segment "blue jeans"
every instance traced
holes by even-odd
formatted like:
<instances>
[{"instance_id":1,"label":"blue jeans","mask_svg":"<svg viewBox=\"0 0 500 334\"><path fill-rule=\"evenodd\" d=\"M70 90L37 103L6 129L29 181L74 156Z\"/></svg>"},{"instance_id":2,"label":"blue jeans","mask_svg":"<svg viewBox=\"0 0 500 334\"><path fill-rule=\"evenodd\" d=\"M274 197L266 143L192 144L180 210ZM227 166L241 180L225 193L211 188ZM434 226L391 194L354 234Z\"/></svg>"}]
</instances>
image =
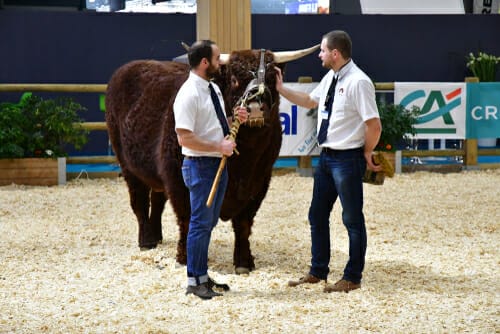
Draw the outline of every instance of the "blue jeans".
<instances>
[{"instance_id":1,"label":"blue jeans","mask_svg":"<svg viewBox=\"0 0 500 334\"><path fill-rule=\"evenodd\" d=\"M198 283L206 282L208 266L208 251L212 230L217 224L228 181L227 168L224 168L220 180L212 205L208 208L206 203L221 160L221 158L203 157L192 157L190 158L185 158L182 167L182 173L185 184L189 190L190 194L191 215L187 240L187 275L196 279Z\"/></svg>"},{"instance_id":2,"label":"blue jeans","mask_svg":"<svg viewBox=\"0 0 500 334\"><path fill-rule=\"evenodd\" d=\"M314 178L313 194L309 212L309 219L311 231L312 254L310 274L325 280L329 274L330 250L330 222L329 218L334 204L339 196L342 206L342 217L343 223L347 230L349 239L349 259L344 270L343 279L357 283L361 281L365 260L367 241L365 222L363 212L363 190L362 177L366 169L366 164L362 148L350 150L322 150L318 166L315 171Z\"/></svg>"}]
</instances>

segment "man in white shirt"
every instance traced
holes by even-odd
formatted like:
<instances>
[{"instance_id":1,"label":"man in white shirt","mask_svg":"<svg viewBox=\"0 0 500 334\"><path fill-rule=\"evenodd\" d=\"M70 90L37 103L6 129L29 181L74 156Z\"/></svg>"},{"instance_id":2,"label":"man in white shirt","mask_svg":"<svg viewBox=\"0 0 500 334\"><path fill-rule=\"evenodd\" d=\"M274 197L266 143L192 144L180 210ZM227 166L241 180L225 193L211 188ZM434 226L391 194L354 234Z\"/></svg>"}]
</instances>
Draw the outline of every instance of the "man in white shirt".
<instances>
[{"instance_id":1,"label":"man in white shirt","mask_svg":"<svg viewBox=\"0 0 500 334\"><path fill-rule=\"evenodd\" d=\"M229 290L228 285L215 283L208 275L208 250L212 230L217 224L228 181L227 168L223 170L218 188L211 206L207 208L206 203L214 180L221 161L222 156L232 156L236 144L227 137L230 125L225 115L224 99L218 86L213 82L208 81L219 72L220 52L215 42L204 40L193 43L188 52L188 56L191 69L189 76L178 92L173 107L178 141L181 146L184 157L182 172L185 184L190 193L191 216L187 238L187 266L188 286L185 294L193 294L203 299L209 299L223 294L213 291L213 287ZM245 108L238 108L235 113L242 124L247 120L248 114Z\"/></svg>"},{"instance_id":2,"label":"man in white shirt","mask_svg":"<svg viewBox=\"0 0 500 334\"><path fill-rule=\"evenodd\" d=\"M310 109L318 107L318 144L322 149L318 165L315 171L313 193L309 213L309 220L311 229L312 255L310 271L297 281L290 281L288 286L295 286L306 283L317 283L326 279L329 273L330 249L329 216L335 202L339 197L343 208L342 217L343 223L348 232L349 242L349 259L346 265L341 279L336 282L325 286L324 292L348 292L361 287L362 272L364 268L367 241L365 222L363 212L363 189L362 178L367 167L375 171L380 171L381 167L373 163L372 154L381 134L381 125L375 98L374 85L368 76L356 66L351 58L352 44L350 37L346 32L337 30L328 33L322 37L319 57L322 61L322 66L331 70L322 79L320 83L310 94L292 90L284 86L281 72L278 70L276 87L280 94L293 103Z\"/></svg>"}]
</instances>

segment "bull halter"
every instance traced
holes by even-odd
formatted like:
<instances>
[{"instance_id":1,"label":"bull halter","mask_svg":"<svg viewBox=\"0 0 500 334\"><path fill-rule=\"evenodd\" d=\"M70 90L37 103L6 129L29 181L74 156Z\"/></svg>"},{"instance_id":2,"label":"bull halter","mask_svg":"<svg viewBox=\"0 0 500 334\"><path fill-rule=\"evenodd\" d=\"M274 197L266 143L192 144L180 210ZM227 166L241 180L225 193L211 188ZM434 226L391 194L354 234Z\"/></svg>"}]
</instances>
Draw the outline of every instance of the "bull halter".
<instances>
[{"instance_id":1,"label":"bull halter","mask_svg":"<svg viewBox=\"0 0 500 334\"><path fill-rule=\"evenodd\" d=\"M247 86L244 93L237 103L239 105L245 107L249 110L249 116L245 125L251 127L262 127L264 124L264 114L262 110L262 104L263 96L267 94L272 97L270 90L265 86L265 63L264 58L265 54L265 50L261 48L260 55L260 63L257 72L257 78L252 80Z\"/></svg>"}]
</instances>

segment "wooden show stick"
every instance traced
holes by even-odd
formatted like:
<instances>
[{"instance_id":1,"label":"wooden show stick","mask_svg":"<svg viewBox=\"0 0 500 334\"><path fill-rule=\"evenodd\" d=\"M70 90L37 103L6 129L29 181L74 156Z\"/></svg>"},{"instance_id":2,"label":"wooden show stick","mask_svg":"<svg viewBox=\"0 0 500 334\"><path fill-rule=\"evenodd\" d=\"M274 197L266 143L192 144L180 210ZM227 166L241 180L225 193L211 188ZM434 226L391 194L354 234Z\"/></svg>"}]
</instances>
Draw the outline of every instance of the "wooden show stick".
<instances>
[{"instance_id":1,"label":"wooden show stick","mask_svg":"<svg viewBox=\"0 0 500 334\"><path fill-rule=\"evenodd\" d=\"M209 207L211 206L216 192L219 184L221 175L224 168L227 160L227 156L223 156L218 168L217 173L213 182L211 190L208 199L205 206ZM234 117L228 140L235 142L236 137L241 123L238 117Z\"/></svg>"}]
</instances>

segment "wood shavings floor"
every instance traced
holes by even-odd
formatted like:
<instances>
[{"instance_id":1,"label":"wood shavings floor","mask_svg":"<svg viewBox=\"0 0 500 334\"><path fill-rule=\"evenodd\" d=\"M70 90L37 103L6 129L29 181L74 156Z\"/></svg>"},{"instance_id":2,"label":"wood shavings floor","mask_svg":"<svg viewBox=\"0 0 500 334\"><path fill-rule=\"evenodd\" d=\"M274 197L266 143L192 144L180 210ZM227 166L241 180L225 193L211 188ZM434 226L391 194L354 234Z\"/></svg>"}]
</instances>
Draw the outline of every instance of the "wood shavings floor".
<instances>
[{"instance_id":1,"label":"wood shavings floor","mask_svg":"<svg viewBox=\"0 0 500 334\"><path fill-rule=\"evenodd\" d=\"M0 333L298 333L500 333L500 237L500 170L443 174L423 172L397 175L382 186L365 185L365 214L368 232L368 248L362 289L346 294L325 294L321 284L288 288L285 282L298 278L307 271L310 259L310 240L307 214L312 188L312 179L289 172L275 172L269 192L255 220L251 242L257 268L249 275L235 276L232 265L233 235L230 223L220 221L213 234L209 255L210 273L216 280L230 284L232 290L223 296L206 302L185 293L185 267L175 265L175 255L178 232L173 213L169 205L163 215L164 242L157 249L141 252L137 246L137 223L130 207L127 189L123 179L75 180L64 186L46 187L0 186ZM329 281L339 279L347 258L347 235L340 219L341 209L337 203L331 215L332 260Z\"/></svg>"}]
</instances>

